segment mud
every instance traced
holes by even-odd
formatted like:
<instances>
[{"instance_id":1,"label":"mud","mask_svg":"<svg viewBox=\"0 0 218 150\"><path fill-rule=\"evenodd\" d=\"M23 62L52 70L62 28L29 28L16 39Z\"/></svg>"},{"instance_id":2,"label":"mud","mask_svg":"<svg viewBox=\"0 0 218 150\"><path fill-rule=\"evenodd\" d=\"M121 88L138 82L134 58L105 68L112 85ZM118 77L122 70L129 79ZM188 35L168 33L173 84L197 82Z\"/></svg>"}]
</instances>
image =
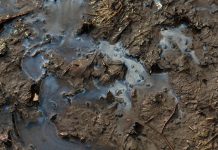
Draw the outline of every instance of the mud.
<instances>
[{"instance_id":1,"label":"mud","mask_svg":"<svg viewBox=\"0 0 218 150\"><path fill-rule=\"evenodd\" d=\"M178 150L182 149L187 150L203 149L208 150L218 149L218 126L217 122L218 108L217 98L218 74L217 66L218 58L217 50L218 44L217 26L218 20L218 3L214 0L184 0L178 1L148 0L144 1L116 0L109 1L105 0L45 0L17 1L11 0L7 2L0 0L0 128L0 149L94 149L155 150L163 149Z\"/></svg>"}]
</instances>

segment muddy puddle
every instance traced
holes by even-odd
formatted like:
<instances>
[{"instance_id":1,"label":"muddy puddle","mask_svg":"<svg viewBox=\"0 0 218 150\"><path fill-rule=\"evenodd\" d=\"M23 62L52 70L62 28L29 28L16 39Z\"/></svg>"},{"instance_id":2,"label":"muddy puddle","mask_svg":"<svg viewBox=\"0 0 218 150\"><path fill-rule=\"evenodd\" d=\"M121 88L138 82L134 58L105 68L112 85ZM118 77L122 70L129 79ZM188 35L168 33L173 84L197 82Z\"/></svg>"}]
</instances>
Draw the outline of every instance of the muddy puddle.
<instances>
[{"instance_id":1,"label":"muddy puddle","mask_svg":"<svg viewBox=\"0 0 218 150\"><path fill-rule=\"evenodd\" d=\"M34 149L47 149L51 150L54 149L56 150L61 149L65 150L76 149L88 149L88 145L87 148L83 145L77 142L68 142L59 138L57 135L57 132L55 126L49 121L44 118L39 118L39 120L38 122L30 123L25 123L17 121L16 123L18 124L17 128L19 129L19 134L21 137L21 141L24 145L25 148Z\"/></svg>"},{"instance_id":2,"label":"muddy puddle","mask_svg":"<svg viewBox=\"0 0 218 150\"><path fill-rule=\"evenodd\" d=\"M36 82L42 80L39 96L39 101L40 103L39 110L42 114L41 118L35 123L27 125L18 122L18 128L21 132L21 136L25 143L31 144L37 148L42 149L46 147L50 149L69 149L69 147L74 147L77 149L81 149L80 145L65 141L58 137L56 132L55 125L49 120L62 112L73 102L85 103L86 102L91 102L105 98L110 91L115 98L120 100L118 108L119 111L130 111L132 106L131 94L133 90L137 90L142 100L145 94L159 91L168 90L172 92L168 79L168 73L156 74L149 74L143 64L138 60L130 55L127 49L124 48L121 42L112 45L106 41L99 41L97 42L87 35L78 36L76 32L82 20L87 8L85 1L75 0L66 0L64 1L44 1L44 12L31 15L26 18L26 23L30 25L35 34L26 39L23 44L26 52L22 61L22 69L27 76ZM71 92L74 88L69 82L58 78L53 74L49 74L45 66L50 63L49 59L44 59L45 55L52 57L53 54L60 56L63 61L67 63L85 58L91 54L102 55L106 60L121 64L126 67L126 72L124 78L113 82L106 85L102 85L99 79L91 79L93 86L91 89L85 88L76 95L64 97L64 94ZM173 39L175 43L182 45L188 45L183 42L188 42L191 40L185 37L184 41L182 41L185 36L178 37L180 29L164 34L164 39L160 42L168 46L167 49L171 49L169 39ZM33 26L30 24L38 24ZM33 138L33 134L37 139ZM183 46L181 51L184 51ZM181 41L181 44L177 42Z\"/></svg>"},{"instance_id":3,"label":"muddy puddle","mask_svg":"<svg viewBox=\"0 0 218 150\"><path fill-rule=\"evenodd\" d=\"M25 98L24 102L15 103L11 106L0 110L3 117L12 114L12 121L8 123L10 128L6 128L4 123L1 128L5 128L12 133L11 128L15 129L13 135L0 131L0 141L4 141L8 136L10 141L15 136L16 142L26 149L37 149L42 150L47 149L62 150L79 149L145 149L172 149L184 143L183 139L178 142L176 140L181 133L185 132L192 136L189 132L197 133L197 127L186 125L196 113L188 114L194 109L198 110L196 99L202 97L196 94L206 95L202 89L211 83L209 77L216 77L216 72L207 77L205 69L208 64L216 65L216 59L212 58L209 48L216 48L216 45L206 46L206 42L199 42L202 38L201 31L208 36L207 25L202 29L184 16L178 17L168 17L169 13L164 14L174 2L167 2L159 0L143 3L116 1L111 2L80 0L45 0L41 1L35 0L31 3L13 0L6 1L0 0L0 14L15 17L14 14L21 14L21 19L7 23L2 27L0 26L0 37L7 42L0 43L4 46L1 50L7 51L0 56L10 56L4 62L10 62L12 57L22 73L10 75L10 71L14 69L5 63L1 63L6 73L12 77L8 80L19 78L22 82L16 86L12 86L15 90L12 98L20 96L17 88L24 88L24 92L21 96ZM186 2L194 5L190 9L191 13L215 15L218 9L216 3L212 2L206 4L200 0L195 2ZM0 99L4 97L11 98L5 91L7 84L0 82ZM142 24L143 16L141 10L146 11L146 17L151 18L151 22ZM34 6L35 9L23 17L22 11ZM11 50L16 52L18 48L22 49L19 56L11 56ZM212 137L208 144L218 135L208 132L207 137ZM20 30L11 28L22 22ZM99 7L104 7L104 14L99 14ZM14 41L6 38L10 36L18 37ZM211 102L211 112L217 105ZM205 108L202 107L197 111L200 115ZM111 40L114 33L119 40ZM93 29L88 28L90 24L96 25ZM177 126L184 127L184 129L177 131ZM132 23L138 19L139 26ZM211 62L203 60L206 55ZM189 100L195 105L191 108ZM154 15L159 22L155 22ZM156 24L149 27L149 23ZM138 14L132 15L136 10ZM177 132L172 136L171 132ZM124 28L119 26L125 24ZM144 8L139 11L139 7ZM7 43L12 43L13 47ZM136 56L134 51L138 51ZM167 135L171 135L168 140ZM113 27L114 31L109 29ZM214 95L210 96L212 100ZM214 90L209 88L203 89ZM168 18L170 23L166 21Z\"/></svg>"}]
</instances>

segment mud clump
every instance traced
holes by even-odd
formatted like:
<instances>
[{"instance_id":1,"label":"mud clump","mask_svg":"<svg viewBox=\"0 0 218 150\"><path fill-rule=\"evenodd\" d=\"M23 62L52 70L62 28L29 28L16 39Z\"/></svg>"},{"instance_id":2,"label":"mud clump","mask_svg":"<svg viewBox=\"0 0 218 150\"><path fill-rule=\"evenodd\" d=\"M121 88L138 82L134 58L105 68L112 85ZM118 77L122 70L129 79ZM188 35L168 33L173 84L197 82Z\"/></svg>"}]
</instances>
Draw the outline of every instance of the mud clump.
<instances>
[{"instance_id":1,"label":"mud clump","mask_svg":"<svg viewBox=\"0 0 218 150\"><path fill-rule=\"evenodd\" d=\"M73 61L69 64L69 63L64 61L61 57L56 54L54 54L52 58L49 55L48 58L50 62L47 67L49 71L54 73L58 75L59 77L70 78L75 82L79 81L83 82L84 81L88 81L92 78L99 79L102 85L103 84L108 84L115 81L115 80L124 79L126 73L126 69L125 65L121 62L119 62L111 61L107 59L100 54L92 54L87 56L87 58L83 58ZM74 84L76 85L79 84L79 83ZM82 85L84 83L80 83ZM78 80L75 79L79 78L78 79Z\"/></svg>"}]
</instances>

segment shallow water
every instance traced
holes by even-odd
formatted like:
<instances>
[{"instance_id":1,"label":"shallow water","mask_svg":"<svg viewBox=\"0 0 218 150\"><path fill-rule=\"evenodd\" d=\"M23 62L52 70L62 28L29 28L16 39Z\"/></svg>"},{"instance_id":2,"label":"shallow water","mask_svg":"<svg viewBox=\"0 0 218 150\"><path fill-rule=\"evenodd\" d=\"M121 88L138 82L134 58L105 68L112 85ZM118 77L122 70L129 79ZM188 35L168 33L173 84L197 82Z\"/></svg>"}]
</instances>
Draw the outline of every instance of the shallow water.
<instances>
[{"instance_id":1,"label":"shallow water","mask_svg":"<svg viewBox=\"0 0 218 150\"><path fill-rule=\"evenodd\" d=\"M100 52L107 57L112 60L116 62L117 61L122 62L127 68L127 72L125 77L125 81L117 81L111 85L108 89L108 91L112 92L113 95L119 99L123 99L124 103L124 107L123 108L127 110L130 110L131 106L131 101L130 97L131 89L136 86L141 85L145 82L146 78L149 76L144 66L138 61L128 56L128 51L124 48L123 47L121 43L118 43L114 45L112 45L105 41L101 41L99 45L99 52ZM116 93L120 93L119 95Z\"/></svg>"},{"instance_id":2,"label":"shallow water","mask_svg":"<svg viewBox=\"0 0 218 150\"><path fill-rule=\"evenodd\" d=\"M40 95L39 93L40 102L39 111L41 115L36 121L31 122L23 120L20 119L18 115L16 118L17 118L16 125L19 132L19 135L25 147L30 147L38 149L42 149L57 150L61 149L65 150L80 149L89 149L89 146L81 143L75 140L74 142L70 142L62 139L57 135L57 131L55 126L50 120L52 117L58 113L62 112L69 104L67 100L63 97L63 93L65 92L69 92L71 88L70 84L66 82L52 76L47 76L43 81L40 88Z\"/></svg>"},{"instance_id":3,"label":"shallow water","mask_svg":"<svg viewBox=\"0 0 218 150\"><path fill-rule=\"evenodd\" d=\"M18 9L16 7L16 1L18 0L0 0L0 14L3 15L10 14L16 12L18 12Z\"/></svg>"},{"instance_id":4,"label":"shallow water","mask_svg":"<svg viewBox=\"0 0 218 150\"><path fill-rule=\"evenodd\" d=\"M62 1L58 0L56 1L50 0L46 0L48 1L44 1L44 11L36 14L33 14L25 18L25 22L31 26L35 36L31 36L26 39L24 45L23 45L30 53L34 51L41 50L45 50L46 52L53 51L57 53L61 56L67 61L70 62L89 53L93 52L95 48L93 43L94 43L92 39L85 35L79 37L76 35L76 31L81 23L83 18L83 15L86 11L87 7L85 1L81 0L66 0ZM46 39L51 41L47 43L41 45L38 43L44 43ZM34 46L37 45L39 46Z\"/></svg>"},{"instance_id":5,"label":"shallow water","mask_svg":"<svg viewBox=\"0 0 218 150\"><path fill-rule=\"evenodd\" d=\"M40 92L39 96L40 100L40 106L42 110L43 110L46 116L50 118L51 116L56 114L59 113L65 109L69 104L68 100L64 98L63 94L71 91L72 87L68 82L64 81L52 76L48 76L43 80L40 88Z\"/></svg>"},{"instance_id":6,"label":"shallow water","mask_svg":"<svg viewBox=\"0 0 218 150\"><path fill-rule=\"evenodd\" d=\"M30 78L35 81L39 81L47 73L43 66L49 62L44 59L44 54L49 54L54 51L61 55L64 59L68 61L72 61L76 56L78 50L81 54L81 49L88 49L89 45L85 40L81 40L74 37L73 31L80 18L82 11L81 7L83 7L82 1L68 0L63 1L57 1L56 3L53 1L45 1L44 6L46 13L40 13L31 15L26 18L25 22L31 26L35 34L29 37L24 41L23 46L26 52L23 58L22 63L22 68L25 74ZM40 105L38 110L42 112L42 116L38 118L38 121L33 123L28 123L24 120L20 120L16 123L18 129L20 133L20 137L23 141L26 148L29 144L38 149L46 149L57 150L62 149L66 150L79 149L88 149L85 145L78 142L73 143L64 140L58 137L56 129L53 123L50 122L50 118L56 114L61 112L69 105L69 101L63 97L63 93L68 92L73 88L70 85L70 84L55 77L50 75L43 79L40 89L39 97ZM81 13L77 12L81 10Z\"/></svg>"},{"instance_id":7,"label":"shallow water","mask_svg":"<svg viewBox=\"0 0 218 150\"><path fill-rule=\"evenodd\" d=\"M70 62L79 58L85 57L87 54L92 53L95 51L96 47L93 40L85 35L80 37L74 36L73 36L70 38L64 39L60 45L57 49L56 52L57 53L64 58L65 61Z\"/></svg>"},{"instance_id":8,"label":"shallow water","mask_svg":"<svg viewBox=\"0 0 218 150\"><path fill-rule=\"evenodd\" d=\"M23 43L26 53L22 61L22 68L29 78L35 81L42 79L39 96L40 102L39 110L42 111L42 117L36 123L29 125L22 121L18 121L18 128L21 132L21 137L26 145L31 143L40 149L70 149L81 149L81 144L76 144L64 141L57 136L55 127L49 120L53 116L64 111L67 106L69 106L72 101L87 101L98 100L106 96L109 91L118 99L122 99L123 103L119 104L119 109L125 111L130 110L132 106L131 99L131 91L135 88L139 90L139 94L142 96L148 92L161 91L165 88L171 89L170 87L167 74L157 74L149 75L146 69L140 61L131 57L126 49L119 43L112 45L105 41L96 42L91 38L85 35L77 37L76 30L78 27L83 15L86 11L86 5L83 0L72 0L58 1L47 0L44 4L45 12L31 15L26 19L26 23L32 26L35 35L28 38ZM100 85L99 81L93 80L95 87L94 89L86 89L82 92L68 99L62 95L69 92L74 88L68 82L57 78L54 75L46 74L46 70L43 67L48 61L44 59L44 54L49 55L54 52L58 54L67 62L85 57L88 53L98 52L102 54L110 60L122 62L127 68L127 72L124 80L118 80L106 86ZM165 40L165 41L169 40L168 35ZM39 52L43 50L43 54Z\"/></svg>"},{"instance_id":9,"label":"shallow water","mask_svg":"<svg viewBox=\"0 0 218 150\"><path fill-rule=\"evenodd\" d=\"M174 49L174 45L176 45L181 52L182 53L191 56L192 60L197 64L200 64L198 57L195 54L194 50L192 50L190 49L192 42L192 38L189 37L184 34L183 32L186 28L187 27L183 24L176 28L171 28L164 30L161 31L162 38L160 42L160 47L161 47L163 51L163 55L169 51Z\"/></svg>"},{"instance_id":10,"label":"shallow water","mask_svg":"<svg viewBox=\"0 0 218 150\"><path fill-rule=\"evenodd\" d=\"M118 43L114 45L112 45L105 41L101 41L99 47L99 51L103 54L108 57L112 60L115 61L119 61L123 63L127 68L127 73L125 78L129 85L131 86L138 85L144 82L146 77L148 76L148 75L145 68L139 61L129 57L128 54L128 50L124 49L121 43Z\"/></svg>"},{"instance_id":11,"label":"shallow water","mask_svg":"<svg viewBox=\"0 0 218 150\"><path fill-rule=\"evenodd\" d=\"M54 34L63 34L66 36L70 36L70 35L73 31L77 29L80 24L82 18L84 13L85 13L86 3L84 3L84 0L63 0L65 1L57 0L55 1L51 0L47 0L49 1L45 1L44 6L47 12L47 21L46 28L47 28L49 33Z\"/></svg>"},{"instance_id":12,"label":"shallow water","mask_svg":"<svg viewBox=\"0 0 218 150\"><path fill-rule=\"evenodd\" d=\"M44 59L45 58L41 55L39 54L33 57L31 56L25 56L22 61L21 65L23 69L23 70L28 76L29 77L33 80L38 81L43 77L44 74L45 76L46 71L44 67L43 67L47 62L48 64L48 60Z\"/></svg>"},{"instance_id":13,"label":"shallow water","mask_svg":"<svg viewBox=\"0 0 218 150\"><path fill-rule=\"evenodd\" d=\"M57 132L54 124L49 121L45 119L44 120L40 122L28 123L24 123L23 121L17 120L16 125L17 123L17 127L19 130L19 135L21 138L23 145L24 143L25 148L30 148L42 150L44 149L51 150L62 150L83 149L87 149L89 148L85 148L85 146L80 143L76 142L71 142L63 140L57 136Z\"/></svg>"}]
</instances>

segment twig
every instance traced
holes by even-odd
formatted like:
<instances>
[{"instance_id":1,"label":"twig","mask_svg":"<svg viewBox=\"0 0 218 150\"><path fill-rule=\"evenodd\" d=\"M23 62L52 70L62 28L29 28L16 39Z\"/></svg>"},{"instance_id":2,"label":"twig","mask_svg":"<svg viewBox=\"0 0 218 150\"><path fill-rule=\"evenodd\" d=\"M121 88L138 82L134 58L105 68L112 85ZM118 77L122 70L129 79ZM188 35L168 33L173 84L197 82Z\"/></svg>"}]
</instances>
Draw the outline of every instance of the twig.
<instances>
[{"instance_id":1,"label":"twig","mask_svg":"<svg viewBox=\"0 0 218 150\"><path fill-rule=\"evenodd\" d=\"M112 41L115 42L117 41L120 36L127 28L130 24L130 21L129 21L125 24L124 25L121 29L120 27L121 30L118 31L114 36L113 38L112 36Z\"/></svg>"},{"instance_id":2,"label":"twig","mask_svg":"<svg viewBox=\"0 0 218 150\"><path fill-rule=\"evenodd\" d=\"M108 20L116 16L122 9L123 8L123 4L120 2L119 1L120 6L118 10L107 19Z\"/></svg>"},{"instance_id":3,"label":"twig","mask_svg":"<svg viewBox=\"0 0 218 150\"><path fill-rule=\"evenodd\" d=\"M173 112L172 113L168 119L165 123L161 131L161 135L162 134L167 125L174 115L175 114L178 107L178 103L177 103L174 108Z\"/></svg>"},{"instance_id":4,"label":"twig","mask_svg":"<svg viewBox=\"0 0 218 150\"><path fill-rule=\"evenodd\" d=\"M168 140L166 137L167 136L165 136L156 129L150 125L148 124L146 124L146 125L160 135L163 139L170 149L170 150L174 150L173 146L172 145Z\"/></svg>"},{"instance_id":5,"label":"twig","mask_svg":"<svg viewBox=\"0 0 218 150\"><path fill-rule=\"evenodd\" d=\"M190 126L189 125L189 129L194 132L196 131Z\"/></svg>"},{"instance_id":6,"label":"twig","mask_svg":"<svg viewBox=\"0 0 218 150\"><path fill-rule=\"evenodd\" d=\"M154 118L154 116L152 116L144 122L147 124L153 120Z\"/></svg>"},{"instance_id":7,"label":"twig","mask_svg":"<svg viewBox=\"0 0 218 150\"><path fill-rule=\"evenodd\" d=\"M214 135L205 145L205 146L212 142L214 140L218 137L218 134Z\"/></svg>"}]
</instances>

